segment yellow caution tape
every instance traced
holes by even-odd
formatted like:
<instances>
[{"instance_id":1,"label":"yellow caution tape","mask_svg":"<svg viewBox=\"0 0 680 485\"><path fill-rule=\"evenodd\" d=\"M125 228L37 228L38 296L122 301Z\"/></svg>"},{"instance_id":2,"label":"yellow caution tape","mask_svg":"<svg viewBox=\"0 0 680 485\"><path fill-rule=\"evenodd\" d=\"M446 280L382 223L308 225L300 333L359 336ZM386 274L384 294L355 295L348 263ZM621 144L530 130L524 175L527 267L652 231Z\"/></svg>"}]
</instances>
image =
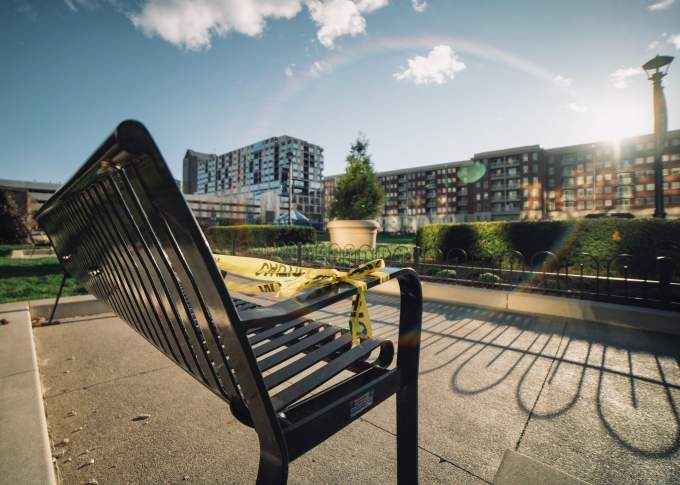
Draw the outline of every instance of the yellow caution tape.
<instances>
[{"instance_id":1,"label":"yellow caution tape","mask_svg":"<svg viewBox=\"0 0 680 485\"><path fill-rule=\"evenodd\" d=\"M362 338L370 338L372 334L372 329L365 297L366 283L359 278L363 276L377 277L381 283L389 279L389 275L379 271L385 267L384 260L380 259L365 263L345 272L330 268L319 269L295 266L259 258L231 256L227 255L213 255L220 270L235 275L254 280L263 281L263 284L246 284L229 281L225 282L229 290L247 293L273 293L278 296L289 297L309 287L320 286L341 282L352 284L357 288L358 292L352 299L352 307L349 323L354 344Z\"/></svg>"}]
</instances>

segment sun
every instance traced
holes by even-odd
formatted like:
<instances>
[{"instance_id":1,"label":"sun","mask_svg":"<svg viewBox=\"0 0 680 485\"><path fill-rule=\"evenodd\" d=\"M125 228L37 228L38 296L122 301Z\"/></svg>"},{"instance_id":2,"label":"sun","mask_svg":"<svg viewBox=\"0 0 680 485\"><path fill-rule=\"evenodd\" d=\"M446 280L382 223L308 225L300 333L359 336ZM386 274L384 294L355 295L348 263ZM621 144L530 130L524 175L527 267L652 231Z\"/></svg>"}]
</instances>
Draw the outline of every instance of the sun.
<instances>
[{"instance_id":1,"label":"sun","mask_svg":"<svg viewBox=\"0 0 680 485\"><path fill-rule=\"evenodd\" d=\"M593 139L604 139L615 143L624 138L644 133L651 132L653 128L651 102L648 104L631 93L627 96L622 94L611 98L606 98L592 110L592 121Z\"/></svg>"}]
</instances>

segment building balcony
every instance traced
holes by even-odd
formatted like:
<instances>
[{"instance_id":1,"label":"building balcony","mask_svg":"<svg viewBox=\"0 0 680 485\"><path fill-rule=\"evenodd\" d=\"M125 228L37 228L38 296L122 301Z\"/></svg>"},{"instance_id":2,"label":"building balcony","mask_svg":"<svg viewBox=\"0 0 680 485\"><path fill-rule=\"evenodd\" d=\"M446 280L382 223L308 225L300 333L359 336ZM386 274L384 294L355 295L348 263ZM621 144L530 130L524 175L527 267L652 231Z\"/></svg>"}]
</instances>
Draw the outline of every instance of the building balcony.
<instances>
[{"instance_id":1,"label":"building balcony","mask_svg":"<svg viewBox=\"0 0 680 485\"><path fill-rule=\"evenodd\" d=\"M497 213L510 213L519 212L521 209L518 204L493 204L490 211Z\"/></svg>"}]
</instances>

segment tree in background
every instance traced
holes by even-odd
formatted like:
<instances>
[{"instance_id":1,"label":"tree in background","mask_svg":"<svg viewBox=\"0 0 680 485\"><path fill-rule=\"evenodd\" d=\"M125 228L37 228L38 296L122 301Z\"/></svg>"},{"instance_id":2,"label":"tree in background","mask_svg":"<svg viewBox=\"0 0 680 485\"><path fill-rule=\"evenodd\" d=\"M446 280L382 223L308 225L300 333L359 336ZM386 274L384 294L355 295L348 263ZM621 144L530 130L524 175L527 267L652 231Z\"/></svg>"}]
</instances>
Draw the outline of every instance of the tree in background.
<instances>
[{"instance_id":1,"label":"tree in background","mask_svg":"<svg viewBox=\"0 0 680 485\"><path fill-rule=\"evenodd\" d=\"M4 190L0 190L0 243L5 244L16 244L25 243L27 239L28 233L26 222L20 212L16 203L11 194Z\"/></svg>"},{"instance_id":2,"label":"tree in background","mask_svg":"<svg viewBox=\"0 0 680 485\"><path fill-rule=\"evenodd\" d=\"M360 134L352 145L349 153L346 159L348 164L344 175L339 179L333 195L330 210L330 217L338 219L355 220L374 219L381 211L384 201L384 193L375 174L370 156L367 152L369 142L364 135Z\"/></svg>"}]
</instances>

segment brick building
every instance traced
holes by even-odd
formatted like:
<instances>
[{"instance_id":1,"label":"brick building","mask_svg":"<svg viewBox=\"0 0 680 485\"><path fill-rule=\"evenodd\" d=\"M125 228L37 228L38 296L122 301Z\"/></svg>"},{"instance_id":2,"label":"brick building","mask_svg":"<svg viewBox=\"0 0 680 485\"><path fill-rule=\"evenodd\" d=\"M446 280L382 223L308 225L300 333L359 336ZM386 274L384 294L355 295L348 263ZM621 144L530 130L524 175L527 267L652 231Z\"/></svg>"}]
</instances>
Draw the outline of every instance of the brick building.
<instances>
[{"instance_id":1,"label":"brick building","mask_svg":"<svg viewBox=\"0 0 680 485\"><path fill-rule=\"evenodd\" d=\"M654 211L654 135L644 135L624 139L617 143L599 142L546 149L533 145L477 153L469 160L377 173L386 195L384 210L378 219L386 232L414 231L421 225L433 223L504 220L554 220L594 215L631 214L636 217L650 217ZM665 202L668 217L680 217L680 130L669 131L663 157ZM333 191L339 176L325 177L323 197L325 220Z\"/></svg>"}]
</instances>

